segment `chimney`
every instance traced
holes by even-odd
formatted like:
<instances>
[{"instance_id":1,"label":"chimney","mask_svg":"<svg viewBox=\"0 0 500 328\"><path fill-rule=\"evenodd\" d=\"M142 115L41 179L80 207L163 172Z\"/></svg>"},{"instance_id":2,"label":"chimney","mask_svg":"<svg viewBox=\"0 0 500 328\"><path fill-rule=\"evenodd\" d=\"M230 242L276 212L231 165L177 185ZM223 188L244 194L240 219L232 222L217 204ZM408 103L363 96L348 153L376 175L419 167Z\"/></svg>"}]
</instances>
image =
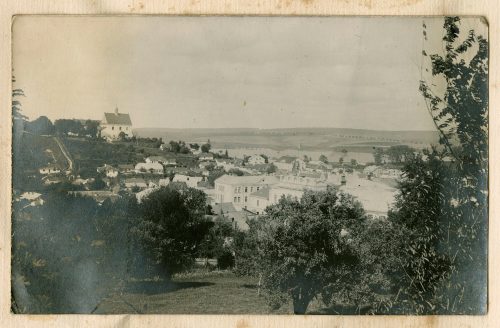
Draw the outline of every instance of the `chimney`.
<instances>
[{"instance_id":1,"label":"chimney","mask_svg":"<svg viewBox=\"0 0 500 328\"><path fill-rule=\"evenodd\" d=\"M116 107L115 110L115 115L118 115L118 107Z\"/></svg>"}]
</instances>

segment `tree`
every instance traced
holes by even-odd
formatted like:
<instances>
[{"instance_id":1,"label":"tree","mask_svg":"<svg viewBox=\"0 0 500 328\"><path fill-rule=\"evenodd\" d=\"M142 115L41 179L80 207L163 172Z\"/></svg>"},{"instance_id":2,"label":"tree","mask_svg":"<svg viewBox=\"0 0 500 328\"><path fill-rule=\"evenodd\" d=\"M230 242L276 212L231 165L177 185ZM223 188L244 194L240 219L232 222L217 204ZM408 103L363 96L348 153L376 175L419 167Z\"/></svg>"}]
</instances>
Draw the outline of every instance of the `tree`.
<instances>
[{"instance_id":1,"label":"tree","mask_svg":"<svg viewBox=\"0 0 500 328\"><path fill-rule=\"evenodd\" d=\"M357 160L353 158L354 159L350 159L352 160L350 161L352 166L354 167L357 166Z\"/></svg>"},{"instance_id":2,"label":"tree","mask_svg":"<svg viewBox=\"0 0 500 328\"><path fill-rule=\"evenodd\" d=\"M339 160L339 164L343 164L344 160L343 157L340 157Z\"/></svg>"},{"instance_id":3,"label":"tree","mask_svg":"<svg viewBox=\"0 0 500 328\"><path fill-rule=\"evenodd\" d=\"M118 136L118 137L121 141L125 141L127 138L127 136L125 132L121 131Z\"/></svg>"},{"instance_id":4,"label":"tree","mask_svg":"<svg viewBox=\"0 0 500 328\"><path fill-rule=\"evenodd\" d=\"M271 165L270 163L266 169L266 173L269 174L275 173L277 171L277 167L272 162Z\"/></svg>"},{"instance_id":5,"label":"tree","mask_svg":"<svg viewBox=\"0 0 500 328\"><path fill-rule=\"evenodd\" d=\"M215 180L224 175L225 174L225 170L221 168L217 168L209 172L208 181L210 186L214 186L215 184Z\"/></svg>"},{"instance_id":6,"label":"tree","mask_svg":"<svg viewBox=\"0 0 500 328\"><path fill-rule=\"evenodd\" d=\"M205 143L207 144L203 144L201 147L201 149L202 153L206 153L210 152L211 147L210 143Z\"/></svg>"},{"instance_id":7,"label":"tree","mask_svg":"<svg viewBox=\"0 0 500 328\"><path fill-rule=\"evenodd\" d=\"M83 126L79 120L69 119L59 119L54 121L54 127L56 131L59 135L67 135L70 133L76 135L84 135L84 130Z\"/></svg>"},{"instance_id":8,"label":"tree","mask_svg":"<svg viewBox=\"0 0 500 328\"><path fill-rule=\"evenodd\" d=\"M415 150L412 148L406 145L395 145L397 146L392 146L390 147L386 150L385 154L388 158L390 162L397 164L400 164L408 161L413 158Z\"/></svg>"},{"instance_id":9,"label":"tree","mask_svg":"<svg viewBox=\"0 0 500 328\"><path fill-rule=\"evenodd\" d=\"M231 168L228 172L229 174L239 176L243 176L244 174L244 172L237 168Z\"/></svg>"},{"instance_id":10,"label":"tree","mask_svg":"<svg viewBox=\"0 0 500 328\"><path fill-rule=\"evenodd\" d=\"M302 314L306 312L308 306L312 299L321 295L324 301L329 301L332 294L347 286L343 284L334 285L341 280L350 285L349 278L359 260L351 242L357 234L364 217L362 208L351 196L338 192L333 189L329 189L325 192L318 192L306 191L300 201L282 197L277 204L269 206L266 210L266 214L257 233L258 241L259 255L257 259L259 270L263 275L263 287L268 296L268 300L272 306L277 307L292 299L295 313Z\"/></svg>"},{"instance_id":11,"label":"tree","mask_svg":"<svg viewBox=\"0 0 500 328\"><path fill-rule=\"evenodd\" d=\"M86 135L88 135L92 138L97 138L99 135L99 121L91 120L87 120L85 123L84 128Z\"/></svg>"},{"instance_id":12,"label":"tree","mask_svg":"<svg viewBox=\"0 0 500 328\"><path fill-rule=\"evenodd\" d=\"M328 163L328 158L323 154L321 154L319 158L319 162L320 161L326 164Z\"/></svg>"},{"instance_id":13,"label":"tree","mask_svg":"<svg viewBox=\"0 0 500 328\"><path fill-rule=\"evenodd\" d=\"M180 146L179 142L178 142L171 140L169 143L169 149L171 152L178 153L180 150Z\"/></svg>"},{"instance_id":14,"label":"tree","mask_svg":"<svg viewBox=\"0 0 500 328\"><path fill-rule=\"evenodd\" d=\"M25 129L26 131L36 135L50 135L54 133L54 127L51 121L45 116L41 116L34 120L35 121L27 122L25 125Z\"/></svg>"},{"instance_id":15,"label":"tree","mask_svg":"<svg viewBox=\"0 0 500 328\"><path fill-rule=\"evenodd\" d=\"M90 189L93 190L101 190L105 188L106 187L106 183L99 177L96 177L92 183L90 185Z\"/></svg>"},{"instance_id":16,"label":"tree","mask_svg":"<svg viewBox=\"0 0 500 328\"><path fill-rule=\"evenodd\" d=\"M206 205L206 195L201 191L179 185L163 187L149 195L139 206L140 215L142 219L134 230L156 261L162 265L168 279L173 274L189 268L194 262L195 257L203 240L213 224L205 218Z\"/></svg>"},{"instance_id":17,"label":"tree","mask_svg":"<svg viewBox=\"0 0 500 328\"><path fill-rule=\"evenodd\" d=\"M430 55L423 49L422 60L429 60L431 68L430 76L425 76L423 66L420 88L428 110L440 135L441 149L434 149L426 152L427 159L418 156L405 164L403 181L396 205L389 218L401 229L405 229L408 242L403 243L401 262L405 272L401 276L401 291L411 302L410 313L484 313L486 305L486 266L487 211L488 109L488 41L473 30L468 31L467 36L460 36L459 17L446 17L444 21L443 55ZM438 83L444 83L443 91L435 90L431 87ZM427 41L426 26L424 22L423 27L423 38Z\"/></svg>"},{"instance_id":18,"label":"tree","mask_svg":"<svg viewBox=\"0 0 500 328\"><path fill-rule=\"evenodd\" d=\"M232 226L230 222L223 218L218 216L214 221L212 226L201 243L199 249L199 256L203 258L214 258L218 259L220 258L224 258L228 250L228 246L226 246L226 240L233 235L233 231Z\"/></svg>"},{"instance_id":19,"label":"tree","mask_svg":"<svg viewBox=\"0 0 500 328\"><path fill-rule=\"evenodd\" d=\"M24 91L21 89L13 89L12 92L12 115L14 120L18 120L25 121L28 119L26 116L21 113L21 102L16 98L21 97L25 97ZM13 85L16 81L15 77L13 75L12 80Z\"/></svg>"},{"instance_id":20,"label":"tree","mask_svg":"<svg viewBox=\"0 0 500 328\"><path fill-rule=\"evenodd\" d=\"M373 155L374 157L374 161L376 165L380 165L383 163L384 151L382 148L374 148Z\"/></svg>"},{"instance_id":21,"label":"tree","mask_svg":"<svg viewBox=\"0 0 500 328\"><path fill-rule=\"evenodd\" d=\"M198 143L193 143L195 144L189 144L189 145L192 149L199 150L200 147Z\"/></svg>"}]
</instances>

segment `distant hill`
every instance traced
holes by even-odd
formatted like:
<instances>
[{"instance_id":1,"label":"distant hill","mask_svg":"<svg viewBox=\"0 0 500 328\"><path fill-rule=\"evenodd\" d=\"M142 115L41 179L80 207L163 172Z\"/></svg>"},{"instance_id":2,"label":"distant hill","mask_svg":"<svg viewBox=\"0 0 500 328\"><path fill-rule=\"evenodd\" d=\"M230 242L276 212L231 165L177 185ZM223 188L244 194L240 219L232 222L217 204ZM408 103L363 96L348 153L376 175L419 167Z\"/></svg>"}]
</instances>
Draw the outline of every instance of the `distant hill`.
<instances>
[{"instance_id":1,"label":"distant hill","mask_svg":"<svg viewBox=\"0 0 500 328\"><path fill-rule=\"evenodd\" d=\"M400 144L406 144L418 148L426 147L432 144L437 144L439 139L438 132L434 131L389 131L354 129L338 128L302 128L268 129L237 128L215 129L210 128L192 129L149 128L142 128L134 130L139 137L162 137L164 141L175 140L203 143L209 139L215 148L244 148L257 147L279 149L297 148L314 150L335 149L342 147L356 148L360 151L371 149L378 146L382 147Z\"/></svg>"}]
</instances>

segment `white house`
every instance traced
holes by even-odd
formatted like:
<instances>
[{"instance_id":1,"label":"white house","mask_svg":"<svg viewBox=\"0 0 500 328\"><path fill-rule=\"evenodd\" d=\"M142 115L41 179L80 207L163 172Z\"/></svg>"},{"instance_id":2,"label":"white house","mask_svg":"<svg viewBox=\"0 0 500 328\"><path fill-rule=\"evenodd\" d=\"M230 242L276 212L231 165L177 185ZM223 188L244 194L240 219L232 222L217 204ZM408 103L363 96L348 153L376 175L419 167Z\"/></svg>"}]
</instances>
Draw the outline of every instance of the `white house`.
<instances>
[{"instance_id":1,"label":"white house","mask_svg":"<svg viewBox=\"0 0 500 328\"><path fill-rule=\"evenodd\" d=\"M147 188L147 184L145 180L141 178L129 178L124 181L125 187L128 188L138 187L139 188Z\"/></svg>"},{"instance_id":2,"label":"white house","mask_svg":"<svg viewBox=\"0 0 500 328\"><path fill-rule=\"evenodd\" d=\"M98 167L97 170L100 173L105 173L106 177L111 178L115 178L118 176L119 170L114 167L110 165L105 164L103 167Z\"/></svg>"},{"instance_id":3,"label":"white house","mask_svg":"<svg viewBox=\"0 0 500 328\"><path fill-rule=\"evenodd\" d=\"M256 191L249 196L249 201L247 207L248 210L253 212L257 214L262 214L265 210L266 207L270 205L269 198L270 187L263 187L263 188L257 191Z\"/></svg>"},{"instance_id":4,"label":"white house","mask_svg":"<svg viewBox=\"0 0 500 328\"><path fill-rule=\"evenodd\" d=\"M151 157L147 157L145 160L146 163L157 163L164 164L168 161L167 160L165 157L161 156L149 156Z\"/></svg>"},{"instance_id":5,"label":"white house","mask_svg":"<svg viewBox=\"0 0 500 328\"><path fill-rule=\"evenodd\" d=\"M260 155L253 155L248 158L248 164L252 165L265 164L265 158Z\"/></svg>"},{"instance_id":6,"label":"white house","mask_svg":"<svg viewBox=\"0 0 500 328\"><path fill-rule=\"evenodd\" d=\"M39 172L41 173L39 174L45 174L43 175L50 174L57 174L61 172L60 168L58 166L54 165L47 165L47 166L40 168Z\"/></svg>"},{"instance_id":7,"label":"white house","mask_svg":"<svg viewBox=\"0 0 500 328\"><path fill-rule=\"evenodd\" d=\"M132 128L132 123L129 114L119 112L117 107L113 113L105 113L100 125L101 131L101 136L108 140L116 140L120 138L120 133L123 132L126 137L133 137Z\"/></svg>"},{"instance_id":8,"label":"white house","mask_svg":"<svg viewBox=\"0 0 500 328\"><path fill-rule=\"evenodd\" d=\"M196 188L199 182L200 182L205 178L201 177L194 177L180 174L176 174L173 179L172 182L182 182L186 183L187 186L192 188Z\"/></svg>"},{"instance_id":9,"label":"white house","mask_svg":"<svg viewBox=\"0 0 500 328\"><path fill-rule=\"evenodd\" d=\"M278 183L279 181L277 177L273 176L238 176L224 175L215 180L215 203L221 203L232 202L237 209L247 208L249 204L249 196L253 193L261 189Z\"/></svg>"},{"instance_id":10,"label":"white house","mask_svg":"<svg viewBox=\"0 0 500 328\"><path fill-rule=\"evenodd\" d=\"M214 155L211 153L203 153L199 154L199 157L198 157L200 161L207 160L212 160L214 159Z\"/></svg>"},{"instance_id":11,"label":"white house","mask_svg":"<svg viewBox=\"0 0 500 328\"><path fill-rule=\"evenodd\" d=\"M163 167L164 166L159 163L137 163L135 167L135 172L138 173L148 173L159 174L163 174Z\"/></svg>"}]
</instances>

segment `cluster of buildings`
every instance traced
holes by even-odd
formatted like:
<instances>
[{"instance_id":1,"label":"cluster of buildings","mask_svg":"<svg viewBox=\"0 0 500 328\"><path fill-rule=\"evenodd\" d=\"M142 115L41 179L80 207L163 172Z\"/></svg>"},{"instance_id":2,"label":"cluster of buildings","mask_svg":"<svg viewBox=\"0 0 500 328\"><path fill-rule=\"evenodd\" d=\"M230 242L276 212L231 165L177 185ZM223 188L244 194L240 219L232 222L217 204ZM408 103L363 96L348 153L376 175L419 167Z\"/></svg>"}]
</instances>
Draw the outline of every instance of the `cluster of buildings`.
<instances>
[{"instance_id":1,"label":"cluster of buildings","mask_svg":"<svg viewBox=\"0 0 500 328\"><path fill-rule=\"evenodd\" d=\"M350 194L360 201L368 214L373 217L385 217L388 209L394 199L395 188L386 181L396 181L401 175L401 171L373 165L365 167L361 170L347 172L341 167L320 161L306 160L291 156L283 156L279 158L271 159L263 155L254 155L241 159L224 156L215 156L211 153L198 153L195 157L197 167L188 169L179 164L175 155L165 152L165 156L149 156L141 162L133 164L107 165L97 168L97 172L106 184L106 190L88 190L94 179L82 179L76 176L71 183L87 187L86 190L73 192L79 194L89 196L101 201L107 198L116 199L120 190L136 193L137 201L142 202L152 192L171 183L182 183L189 187L204 191L207 195L208 202L212 207L214 214L226 217L243 230L246 226L246 218L263 214L268 206L277 203L283 196L299 200L306 190L317 191L326 191L329 186L333 186ZM130 116L115 109L114 113L105 113L100 126L100 135L110 141L133 136ZM40 168L39 172L51 183L57 183L57 176L61 174L61 169L53 164ZM41 204L40 195L23 194L24 199L34 204ZM218 178L210 185L208 178L215 169L226 173Z\"/></svg>"}]
</instances>

